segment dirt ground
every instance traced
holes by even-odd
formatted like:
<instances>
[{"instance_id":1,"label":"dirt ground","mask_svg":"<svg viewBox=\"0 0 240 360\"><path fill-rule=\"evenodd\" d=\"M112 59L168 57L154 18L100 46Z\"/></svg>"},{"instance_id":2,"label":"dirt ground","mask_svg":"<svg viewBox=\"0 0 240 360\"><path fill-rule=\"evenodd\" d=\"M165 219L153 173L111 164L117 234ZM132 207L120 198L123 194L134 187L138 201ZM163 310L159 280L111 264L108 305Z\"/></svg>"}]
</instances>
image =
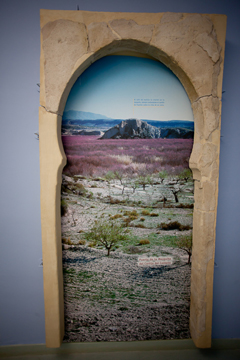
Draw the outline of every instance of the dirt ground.
<instances>
[{"instance_id":1,"label":"dirt ground","mask_svg":"<svg viewBox=\"0 0 240 360\"><path fill-rule=\"evenodd\" d=\"M65 298L65 342L94 341L128 341L154 339L181 339L190 337L189 326L190 286L191 265L187 264L188 256L186 252L174 246L174 242L182 234L190 235L192 230L182 231L176 230L164 231L158 226L162 222L178 221L184 225L192 226L192 209L177 207L171 194L167 193L167 186L163 184L157 184L134 190L126 187L122 189L121 184L116 181L110 183L92 179L75 179L64 175L62 197L67 205L67 210L62 219L64 290ZM105 247L98 244L90 244L84 240L84 233L90 229L94 222L103 219L110 221L115 215L117 223L122 223L126 218L127 212L137 211L137 216L128 224L129 240L121 242L113 248L108 257ZM172 260L172 265L149 267L151 266L140 267L137 259L142 256L170 256ZM192 184L188 183L182 186L182 191L179 195L179 203L191 203L193 198ZM163 203L159 201L160 196L164 191L171 200L168 207L164 207ZM140 246L139 239L147 239L150 243Z\"/></svg>"}]
</instances>

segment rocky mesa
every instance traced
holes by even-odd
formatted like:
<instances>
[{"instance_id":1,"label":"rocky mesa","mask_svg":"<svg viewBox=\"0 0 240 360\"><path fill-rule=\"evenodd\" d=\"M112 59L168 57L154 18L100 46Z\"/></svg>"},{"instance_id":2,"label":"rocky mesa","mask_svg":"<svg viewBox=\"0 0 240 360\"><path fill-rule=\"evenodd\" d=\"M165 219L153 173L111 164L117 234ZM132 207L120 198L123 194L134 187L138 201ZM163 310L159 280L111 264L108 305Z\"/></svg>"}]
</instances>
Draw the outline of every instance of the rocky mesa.
<instances>
[{"instance_id":1,"label":"rocky mesa","mask_svg":"<svg viewBox=\"0 0 240 360\"><path fill-rule=\"evenodd\" d=\"M116 139L143 138L160 138L161 136L161 130L154 126L150 125L146 122L139 119L127 119L129 120L124 120L120 123L106 131L104 135L100 138L103 139Z\"/></svg>"},{"instance_id":2,"label":"rocky mesa","mask_svg":"<svg viewBox=\"0 0 240 360\"><path fill-rule=\"evenodd\" d=\"M105 132L101 139L119 139L140 138L144 139L159 138L193 138L193 131L188 129L176 128L166 128L162 129L151 125L146 122L139 119L129 119L121 121L118 125L116 125Z\"/></svg>"}]
</instances>

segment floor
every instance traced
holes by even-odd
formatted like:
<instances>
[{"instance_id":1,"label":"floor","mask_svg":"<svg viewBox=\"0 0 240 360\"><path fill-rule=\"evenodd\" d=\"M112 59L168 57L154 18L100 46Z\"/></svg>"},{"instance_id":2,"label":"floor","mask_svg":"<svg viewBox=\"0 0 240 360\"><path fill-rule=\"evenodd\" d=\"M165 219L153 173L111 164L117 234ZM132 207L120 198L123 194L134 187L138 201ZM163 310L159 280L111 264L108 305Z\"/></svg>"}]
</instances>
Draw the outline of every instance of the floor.
<instances>
[{"instance_id":1,"label":"floor","mask_svg":"<svg viewBox=\"0 0 240 360\"><path fill-rule=\"evenodd\" d=\"M240 360L240 339L235 340L233 339L228 340L224 339L222 340L213 340L211 349L197 349L191 340L171 340L153 341L131 342L112 342L108 343L104 342L96 343L72 343L64 344L59 348L56 349L46 348L44 344L38 345L24 345L4 346L0 347L0 359L37 360L58 360L62 359L77 360L77 359L84 360L146 360L194 360L209 359L232 360Z\"/></svg>"}]
</instances>

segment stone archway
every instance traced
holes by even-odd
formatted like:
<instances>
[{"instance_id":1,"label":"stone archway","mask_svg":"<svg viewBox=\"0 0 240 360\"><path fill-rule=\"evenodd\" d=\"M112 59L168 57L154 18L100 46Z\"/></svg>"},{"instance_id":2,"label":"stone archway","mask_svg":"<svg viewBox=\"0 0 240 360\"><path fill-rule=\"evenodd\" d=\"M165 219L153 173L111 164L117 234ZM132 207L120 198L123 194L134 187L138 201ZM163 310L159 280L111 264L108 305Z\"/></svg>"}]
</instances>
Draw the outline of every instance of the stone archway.
<instances>
[{"instance_id":1,"label":"stone archway","mask_svg":"<svg viewBox=\"0 0 240 360\"><path fill-rule=\"evenodd\" d=\"M221 103L223 67L226 25L226 15L211 15L168 13L145 14L137 13L105 13L74 11L63 11L41 10L41 62L39 125L40 151L41 201L45 313L46 343L48 347L57 347L61 345L64 327L61 239L60 200L61 172L66 161L60 138L61 119L67 98L73 84L80 75L91 63L104 56L118 52L127 51L144 54L160 61L171 69L183 84L191 101L195 123L194 143L190 163L195 182L194 198L195 202L193 221L193 247L191 289L190 328L192 338L197 347L211 347L212 299L216 217L217 211L220 133Z\"/></svg>"}]
</instances>

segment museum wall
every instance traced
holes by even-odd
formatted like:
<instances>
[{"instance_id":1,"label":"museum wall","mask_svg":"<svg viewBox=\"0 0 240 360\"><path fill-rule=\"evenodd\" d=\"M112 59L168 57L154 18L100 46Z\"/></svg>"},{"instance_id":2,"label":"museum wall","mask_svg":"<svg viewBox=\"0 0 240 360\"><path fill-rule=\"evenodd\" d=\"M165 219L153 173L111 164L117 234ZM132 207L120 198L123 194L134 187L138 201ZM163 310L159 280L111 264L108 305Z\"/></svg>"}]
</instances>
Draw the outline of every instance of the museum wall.
<instances>
[{"instance_id":1,"label":"museum wall","mask_svg":"<svg viewBox=\"0 0 240 360\"><path fill-rule=\"evenodd\" d=\"M0 6L0 42L1 46L0 65L0 92L0 107L1 111L0 120L1 173L0 180L1 201L0 232L1 245L0 258L0 345L45 343L43 288L42 268L40 264L42 255L41 240L39 164L39 143L34 133L38 133L39 78L40 36L39 13L40 8L49 9L76 10L77 4L81 10L97 11L146 12L164 12L213 13L228 15L223 86L222 122L220 161L219 191L213 297L213 338L240 338L240 262L238 258L240 253L240 212L239 208L240 196L239 182L240 174L240 123L239 119L240 109L240 92L239 88L240 78L239 66L240 50L240 25L239 21L240 11L239 1L205 0L198 2L190 0L169 0L165 2L157 0L124 0L120 1L104 0L100 1L94 0L83 1L69 0L24 0L20 2L16 0L9 2L2 0Z\"/></svg>"}]
</instances>

